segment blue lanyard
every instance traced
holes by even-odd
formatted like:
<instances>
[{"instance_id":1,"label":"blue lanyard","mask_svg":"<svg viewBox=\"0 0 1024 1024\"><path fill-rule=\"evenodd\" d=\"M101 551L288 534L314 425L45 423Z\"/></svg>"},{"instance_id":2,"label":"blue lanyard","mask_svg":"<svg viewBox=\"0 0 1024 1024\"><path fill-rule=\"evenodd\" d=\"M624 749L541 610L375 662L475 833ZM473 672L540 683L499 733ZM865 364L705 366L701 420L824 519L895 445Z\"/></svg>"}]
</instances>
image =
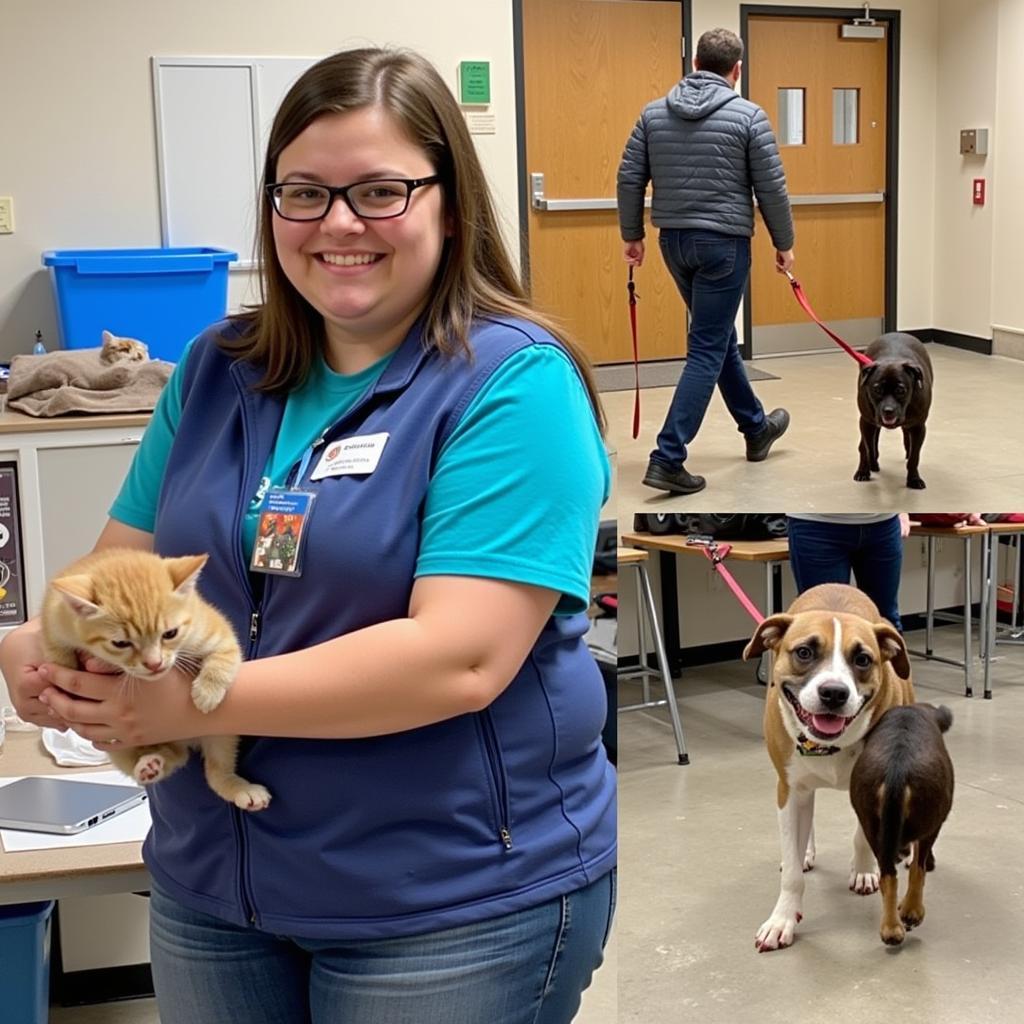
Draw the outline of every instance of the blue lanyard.
<instances>
[{"instance_id":1,"label":"blue lanyard","mask_svg":"<svg viewBox=\"0 0 1024 1024\"><path fill-rule=\"evenodd\" d=\"M315 449L323 443L323 437L316 440L304 453L298 465L297 470L291 478L290 487L294 488L305 474Z\"/></svg>"}]
</instances>

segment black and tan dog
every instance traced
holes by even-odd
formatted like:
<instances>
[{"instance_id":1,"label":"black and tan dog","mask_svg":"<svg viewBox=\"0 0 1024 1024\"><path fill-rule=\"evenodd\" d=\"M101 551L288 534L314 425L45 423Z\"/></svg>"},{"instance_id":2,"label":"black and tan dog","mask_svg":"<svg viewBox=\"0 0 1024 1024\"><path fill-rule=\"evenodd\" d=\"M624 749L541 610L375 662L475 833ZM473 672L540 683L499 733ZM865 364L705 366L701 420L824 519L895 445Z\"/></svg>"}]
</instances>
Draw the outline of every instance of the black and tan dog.
<instances>
[{"instance_id":1,"label":"black and tan dog","mask_svg":"<svg viewBox=\"0 0 1024 1024\"><path fill-rule=\"evenodd\" d=\"M857 389L861 439L859 447L860 461L853 480L866 481L871 479L871 471L879 471L879 437L882 428L891 429L902 428L907 467L906 487L923 490L926 486L918 471L920 456L926 432L926 422L931 403L933 377L931 363L924 345L911 335L899 332L885 333L866 347L865 354L874 361L861 369Z\"/></svg>"},{"instance_id":2,"label":"black and tan dog","mask_svg":"<svg viewBox=\"0 0 1024 1024\"><path fill-rule=\"evenodd\" d=\"M953 802L954 770L942 736L952 723L952 713L943 705L916 704L888 709L869 736L851 775L850 800L879 865L883 908L880 933L884 943L896 946L904 941L905 931L920 924L925 915L923 893L926 871L934 867L932 849ZM912 855L907 893L897 906L897 864L910 846Z\"/></svg>"},{"instance_id":3,"label":"black and tan dog","mask_svg":"<svg viewBox=\"0 0 1024 1024\"><path fill-rule=\"evenodd\" d=\"M815 790L821 787L848 790L852 770L869 733L887 709L914 702L907 651L899 632L881 617L875 604L860 591L847 585L825 584L811 588L798 597L785 614L774 615L761 622L743 654L746 659L770 649L776 654L764 712L764 733L769 754L778 776L777 801L782 854L781 892L772 913L756 932L755 946L761 952L789 946L802 915L803 872L813 866L813 815ZM860 826L855 833L849 887L860 894L877 892L880 879L873 852Z\"/></svg>"}]
</instances>

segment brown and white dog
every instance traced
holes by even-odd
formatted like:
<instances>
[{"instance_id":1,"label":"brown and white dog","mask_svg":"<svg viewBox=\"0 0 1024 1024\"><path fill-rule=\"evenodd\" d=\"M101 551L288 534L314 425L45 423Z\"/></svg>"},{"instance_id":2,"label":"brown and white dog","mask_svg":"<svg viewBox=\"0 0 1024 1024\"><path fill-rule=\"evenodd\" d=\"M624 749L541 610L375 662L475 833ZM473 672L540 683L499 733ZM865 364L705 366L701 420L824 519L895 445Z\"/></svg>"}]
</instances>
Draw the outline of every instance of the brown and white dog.
<instances>
[{"instance_id":1,"label":"brown and white dog","mask_svg":"<svg viewBox=\"0 0 1024 1024\"><path fill-rule=\"evenodd\" d=\"M803 592L784 614L773 615L760 624L743 654L748 659L771 649L776 657L766 697L763 723L767 750L778 775L777 798L782 855L781 889L775 908L756 934L755 945L759 952L791 946L797 923L802 919L803 873L814 865L813 818L815 789L825 787L849 791L850 775L868 733L888 708L914 702L908 654L902 637L861 591L843 584L823 584ZM879 890L879 872L873 853L859 824L855 832L849 886L856 893L869 894Z\"/></svg>"}]
</instances>

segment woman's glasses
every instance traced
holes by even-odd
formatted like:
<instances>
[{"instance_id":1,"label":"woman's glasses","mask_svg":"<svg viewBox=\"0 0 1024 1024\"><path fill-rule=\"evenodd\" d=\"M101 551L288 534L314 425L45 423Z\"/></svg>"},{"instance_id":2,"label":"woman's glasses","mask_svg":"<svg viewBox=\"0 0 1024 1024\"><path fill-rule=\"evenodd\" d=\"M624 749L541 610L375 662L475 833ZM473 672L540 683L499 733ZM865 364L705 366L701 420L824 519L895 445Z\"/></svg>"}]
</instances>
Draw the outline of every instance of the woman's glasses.
<instances>
[{"instance_id":1,"label":"woman's glasses","mask_svg":"<svg viewBox=\"0 0 1024 1024\"><path fill-rule=\"evenodd\" d=\"M400 216L405 213L414 189L441 181L440 174L417 179L381 179L364 181L342 187L335 187L306 182L271 183L265 186L276 213L284 219L295 221L315 221L326 217L336 199L340 197L356 216L365 219L386 219Z\"/></svg>"}]
</instances>

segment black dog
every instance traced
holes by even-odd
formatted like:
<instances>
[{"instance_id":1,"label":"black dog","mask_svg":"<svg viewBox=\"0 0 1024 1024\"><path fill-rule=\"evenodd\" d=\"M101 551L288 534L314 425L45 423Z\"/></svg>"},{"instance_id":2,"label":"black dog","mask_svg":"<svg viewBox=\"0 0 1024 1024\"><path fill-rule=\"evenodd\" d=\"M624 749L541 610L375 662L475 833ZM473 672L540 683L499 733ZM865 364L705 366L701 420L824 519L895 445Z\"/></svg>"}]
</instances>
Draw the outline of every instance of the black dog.
<instances>
[{"instance_id":1,"label":"black dog","mask_svg":"<svg viewBox=\"0 0 1024 1024\"><path fill-rule=\"evenodd\" d=\"M892 946L902 943L906 930L920 924L925 915L923 892L926 871L935 868L932 847L953 803L954 771L941 734L952 724L952 713L944 705L914 704L889 708L868 735L864 748L853 768L850 785L850 799L879 867L883 909L880 933L883 942ZM897 908L897 883L896 866L912 843L914 847L907 892Z\"/></svg>"},{"instance_id":2,"label":"black dog","mask_svg":"<svg viewBox=\"0 0 1024 1024\"><path fill-rule=\"evenodd\" d=\"M933 377L931 364L924 345L911 335L894 331L881 336L866 348L865 354L874 361L861 369L858 384L857 399L860 416L860 462L854 478L857 482L871 480L870 471L879 471L879 437L881 428L902 428L907 465L907 487L924 490L925 484L917 471L925 434L925 425L931 402Z\"/></svg>"}]
</instances>

